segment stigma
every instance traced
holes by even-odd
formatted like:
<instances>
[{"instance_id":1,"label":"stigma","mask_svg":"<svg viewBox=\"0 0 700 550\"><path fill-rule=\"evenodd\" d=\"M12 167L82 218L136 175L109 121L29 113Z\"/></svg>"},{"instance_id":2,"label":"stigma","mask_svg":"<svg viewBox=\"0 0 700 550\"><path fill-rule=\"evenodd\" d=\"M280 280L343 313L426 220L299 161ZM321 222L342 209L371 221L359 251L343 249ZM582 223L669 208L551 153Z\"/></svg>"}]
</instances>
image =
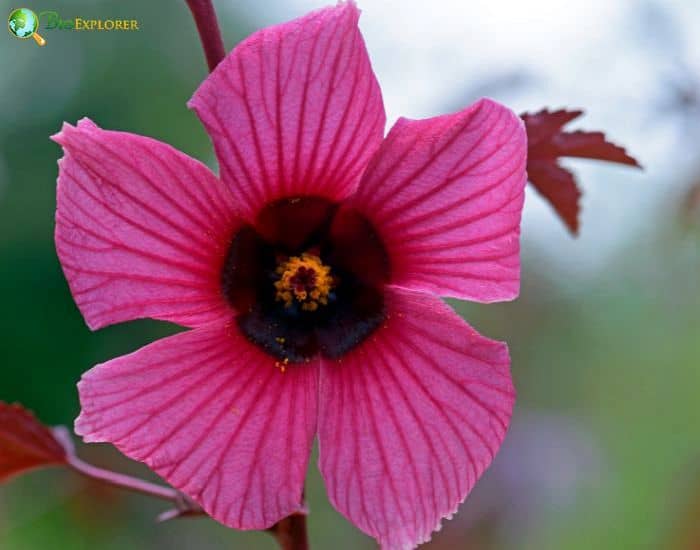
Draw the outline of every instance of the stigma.
<instances>
[{"instance_id":1,"label":"stigma","mask_svg":"<svg viewBox=\"0 0 700 550\"><path fill-rule=\"evenodd\" d=\"M304 253L300 256L290 257L279 264L276 270L279 279L273 284L276 290L275 301L284 302L285 307L290 308L297 303L303 311L315 311L322 305L327 305L329 295L334 285L334 281L330 267L324 264L318 256L308 253Z\"/></svg>"}]
</instances>

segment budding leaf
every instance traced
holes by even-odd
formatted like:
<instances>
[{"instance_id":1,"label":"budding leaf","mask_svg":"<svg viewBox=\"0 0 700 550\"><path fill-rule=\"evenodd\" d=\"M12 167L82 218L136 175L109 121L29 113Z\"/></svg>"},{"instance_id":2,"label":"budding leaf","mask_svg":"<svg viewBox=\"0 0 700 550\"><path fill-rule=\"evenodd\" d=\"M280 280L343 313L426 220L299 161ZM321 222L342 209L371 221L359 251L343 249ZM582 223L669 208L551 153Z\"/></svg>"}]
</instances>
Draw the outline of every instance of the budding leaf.
<instances>
[{"instance_id":1,"label":"budding leaf","mask_svg":"<svg viewBox=\"0 0 700 550\"><path fill-rule=\"evenodd\" d=\"M525 123L528 139L528 160L527 165L528 179L535 188L552 206L571 232L577 235L579 227L580 198L581 194L573 173L559 164L560 157L573 157L593 159L640 167L639 163L621 147L608 141L603 132L571 131L562 130L564 126L584 113L579 110L563 110L551 111L544 109L536 113L523 113L521 117Z\"/></svg>"},{"instance_id":2,"label":"budding leaf","mask_svg":"<svg viewBox=\"0 0 700 550\"><path fill-rule=\"evenodd\" d=\"M0 402L0 482L29 469L52 465L66 464L67 456L65 448L56 437L52 429L40 423L31 412L19 405Z\"/></svg>"}]
</instances>

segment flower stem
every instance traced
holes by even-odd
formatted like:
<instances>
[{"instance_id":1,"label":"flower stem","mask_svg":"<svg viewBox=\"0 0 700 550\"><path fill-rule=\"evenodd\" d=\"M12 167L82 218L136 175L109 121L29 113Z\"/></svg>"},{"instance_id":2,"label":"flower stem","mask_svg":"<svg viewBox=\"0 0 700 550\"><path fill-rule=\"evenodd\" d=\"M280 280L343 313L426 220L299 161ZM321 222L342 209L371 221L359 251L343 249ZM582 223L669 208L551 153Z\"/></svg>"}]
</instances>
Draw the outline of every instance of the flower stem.
<instances>
[{"instance_id":1,"label":"flower stem","mask_svg":"<svg viewBox=\"0 0 700 550\"><path fill-rule=\"evenodd\" d=\"M217 18L216 13L211 0L186 0L189 8L192 13L200 38L210 72L212 71L225 56L225 50L221 33Z\"/></svg>"},{"instance_id":2,"label":"flower stem","mask_svg":"<svg viewBox=\"0 0 700 550\"><path fill-rule=\"evenodd\" d=\"M283 519L272 527L269 530L277 540L281 550L308 550L309 548L306 524L306 516L302 514L293 514Z\"/></svg>"},{"instance_id":3,"label":"flower stem","mask_svg":"<svg viewBox=\"0 0 700 550\"><path fill-rule=\"evenodd\" d=\"M177 490L173 488L153 483L137 478L98 467L85 462L70 451L66 454L68 465L75 471L89 478L123 489L168 501L174 505L172 509L165 511L158 517L158 521L165 521L185 516L201 515L206 514L199 505ZM283 519L267 530L276 540L282 550L309 550L306 522L306 516L302 514L294 514Z\"/></svg>"},{"instance_id":4,"label":"flower stem","mask_svg":"<svg viewBox=\"0 0 700 550\"><path fill-rule=\"evenodd\" d=\"M74 455L68 455L67 459L70 467L77 472L92 479L120 488L154 497L173 503L179 512L177 515L192 515L204 513L199 506L175 489L136 478L94 466L83 461Z\"/></svg>"},{"instance_id":5,"label":"flower stem","mask_svg":"<svg viewBox=\"0 0 700 550\"><path fill-rule=\"evenodd\" d=\"M101 468L85 462L73 454L69 454L67 458L69 466L75 471L87 477L119 488L128 490L161 499L171 503L176 507L161 514L158 519L164 521L184 516L200 515L205 513L200 506L175 489ZM309 550L306 522L306 516L302 514L294 514L283 519L267 530L276 540L282 550Z\"/></svg>"}]
</instances>

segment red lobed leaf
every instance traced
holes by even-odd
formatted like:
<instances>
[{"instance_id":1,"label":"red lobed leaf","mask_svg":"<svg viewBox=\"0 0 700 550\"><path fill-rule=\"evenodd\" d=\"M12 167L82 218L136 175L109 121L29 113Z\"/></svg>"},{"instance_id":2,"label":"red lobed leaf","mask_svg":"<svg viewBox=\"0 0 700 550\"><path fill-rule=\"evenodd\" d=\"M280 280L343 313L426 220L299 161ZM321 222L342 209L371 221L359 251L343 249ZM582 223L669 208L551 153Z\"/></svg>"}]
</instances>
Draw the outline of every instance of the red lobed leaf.
<instances>
[{"instance_id":1,"label":"red lobed leaf","mask_svg":"<svg viewBox=\"0 0 700 550\"><path fill-rule=\"evenodd\" d=\"M8 404L0 401L0 481L4 481L13 476L27 470L44 466L66 464L67 460L66 450L54 434L53 430L39 422L33 414L19 404Z\"/></svg>"},{"instance_id":2,"label":"red lobed leaf","mask_svg":"<svg viewBox=\"0 0 700 550\"><path fill-rule=\"evenodd\" d=\"M563 126L577 118L583 114L583 110L566 110L550 111L545 108L536 113L522 113L521 117L525 123L528 139L528 147L533 148L541 143L551 139L555 134L559 133Z\"/></svg>"},{"instance_id":3,"label":"red lobed leaf","mask_svg":"<svg viewBox=\"0 0 700 550\"><path fill-rule=\"evenodd\" d=\"M528 161L528 179L542 196L552 205L559 216L573 234L578 234L579 220L578 216L580 207L579 203L581 192L576 183L573 173L557 164L544 160Z\"/></svg>"},{"instance_id":4,"label":"red lobed leaf","mask_svg":"<svg viewBox=\"0 0 700 550\"><path fill-rule=\"evenodd\" d=\"M524 113L520 116L524 121L528 137L528 179L535 188L552 206L571 232L576 235L579 229L580 191L572 172L562 167L559 162L560 157L572 157L593 159L640 167L639 163L621 147L607 140L603 132L565 131L563 127L584 113L580 110L568 110L564 109L553 111L543 109L536 113Z\"/></svg>"}]
</instances>

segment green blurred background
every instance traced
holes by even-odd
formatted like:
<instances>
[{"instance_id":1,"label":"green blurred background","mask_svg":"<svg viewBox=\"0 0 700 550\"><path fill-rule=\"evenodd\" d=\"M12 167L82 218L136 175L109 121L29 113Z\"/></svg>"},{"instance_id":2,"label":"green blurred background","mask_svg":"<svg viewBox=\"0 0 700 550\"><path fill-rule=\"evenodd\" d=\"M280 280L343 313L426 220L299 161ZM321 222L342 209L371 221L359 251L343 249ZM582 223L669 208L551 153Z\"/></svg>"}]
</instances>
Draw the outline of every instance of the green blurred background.
<instances>
[{"instance_id":1,"label":"green blurred background","mask_svg":"<svg viewBox=\"0 0 700 550\"><path fill-rule=\"evenodd\" d=\"M590 125L610 128L648 167L646 175L615 167L585 166L578 172L593 200L584 202L583 237L575 241L538 198L529 192L524 229L522 297L513 303L486 306L452 303L480 332L509 342L519 398L511 431L494 464L454 519L447 523L428 547L477 549L700 548L700 183L700 154L697 150L700 63L685 61L689 47L672 45L659 25L683 14L684 1L662 8L643 2L621 2L623 15L637 16L638 27L615 30L621 60L636 59L647 72L669 47L679 63L647 77L656 87L630 101L623 89L616 98L596 92L570 100L521 57L501 70L485 71L490 45L482 42L477 74L451 80L438 100L415 87L420 100L409 114L424 117L456 108L485 93L520 107L603 104L619 114L609 119L593 109ZM140 33L45 31L46 47L4 36L0 46L0 400L22 402L47 423L71 425L79 410L75 382L91 365L125 353L177 329L144 320L89 333L71 298L54 251L53 230L58 147L48 139L65 122L88 116L105 128L126 130L158 138L216 167L208 137L185 104L207 70L185 2L127 2L33 2L33 11L56 10L64 17L139 19ZM180 520L156 526L153 521L163 504L99 486L65 471L39 471L0 486L0 548L11 550L67 548L275 548L266 534L233 532L207 519ZM388 103L412 106L410 85L396 93L390 62L403 55L403 72L421 80L423 52L442 47L428 38L416 48L380 42L381 26L399 33L379 8L363 5L367 41ZM314 548L371 548L375 546L330 507L315 465L311 465L308 486L310 536ZM216 2L228 48L258 27L287 19L323 2ZM80 455L95 463L148 477L148 472L108 447L79 445ZM576 51L586 60L605 43L596 33ZM539 63L535 52L529 64L559 74L567 64ZM504 1L498 5L506 24L522 24ZM639 37L651 28L659 31L654 45L639 46ZM532 10L550 14L547 2L533 2ZM3 14L18 6L2 0ZM593 89L599 84L589 78L584 88ZM584 70L572 66L573 80Z\"/></svg>"}]
</instances>

